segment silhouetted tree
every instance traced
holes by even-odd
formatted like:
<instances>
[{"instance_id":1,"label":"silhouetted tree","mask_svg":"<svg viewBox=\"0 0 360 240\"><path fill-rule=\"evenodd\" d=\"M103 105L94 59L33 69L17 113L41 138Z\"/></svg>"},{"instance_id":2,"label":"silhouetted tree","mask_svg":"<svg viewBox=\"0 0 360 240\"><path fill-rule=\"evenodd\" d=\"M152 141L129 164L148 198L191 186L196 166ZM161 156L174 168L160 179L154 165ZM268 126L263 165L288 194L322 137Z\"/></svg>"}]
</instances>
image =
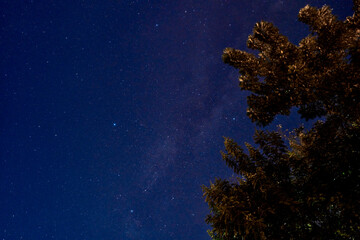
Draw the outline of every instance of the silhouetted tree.
<instances>
[{"instance_id":1,"label":"silhouetted tree","mask_svg":"<svg viewBox=\"0 0 360 240\"><path fill-rule=\"evenodd\" d=\"M229 180L216 179L209 187L203 187L205 197L211 211L206 220L213 228L209 233L213 239L360 239L360 47L360 0L353 0L354 15L343 21L338 20L327 5L319 9L308 5L301 9L298 16L300 21L310 26L311 34L303 39L297 46L289 42L272 23L264 22L257 23L247 42L248 48L260 51L258 56L242 51L230 48L224 49L223 61L240 70L240 86L242 90L248 90L253 93L247 99L248 105L247 114L258 126L267 126L278 114L289 115L291 107L297 107L301 117L307 120L321 117L324 121L317 121L311 129L306 132L303 127L297 128L285 137L280 131L257 130L254 137L256 148L246 143L247 153L231 139L225 138L225 151L222 156L227 165L239 176L235 179Z\"/></svg>"}]
</instances>

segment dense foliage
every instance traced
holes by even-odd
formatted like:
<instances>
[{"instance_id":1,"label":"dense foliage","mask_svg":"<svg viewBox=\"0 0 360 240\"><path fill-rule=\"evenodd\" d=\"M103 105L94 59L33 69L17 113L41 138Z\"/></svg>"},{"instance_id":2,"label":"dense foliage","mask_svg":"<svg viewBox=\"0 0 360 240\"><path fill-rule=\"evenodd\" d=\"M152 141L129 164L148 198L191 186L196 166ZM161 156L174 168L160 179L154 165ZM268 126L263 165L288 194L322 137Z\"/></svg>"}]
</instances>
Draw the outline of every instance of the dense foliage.
<instances>
[{"instance_id":1,"label":"dense foliage","mask_svg":"<svg viewBox=\"0 0 360 240\"><path fill-rule=\"evenodd\" d=\"M307 132L301 126L285 137L280 132L260 130L256 131L254 138L257 148L246 143L247 151L230 139L225 139L225 151L222 155L225 162L238 175L238 179L226 180L218 179L208 187L203 188L205 197L211 211L206 220L212 227L210 234L213 239L360 239L360 47L360 0L354 0L354 15L343 21L338 20L329 7L325 6L319 9L307 6L300 10L298 17L300 21L310 26L311 34L303 39L298 46L289 42L272 23L264 22L257 23L247 42L249 48L260 51L258 56L242 51L229 48L224 50L223 61L240 70L240 88L253 92L248 98L248 115L258 126L267 126L277 114L289 115L291 107L297 107L301 117L307 120L321 117L324 121L319 121Z\"/></svg>"}]
</instances>

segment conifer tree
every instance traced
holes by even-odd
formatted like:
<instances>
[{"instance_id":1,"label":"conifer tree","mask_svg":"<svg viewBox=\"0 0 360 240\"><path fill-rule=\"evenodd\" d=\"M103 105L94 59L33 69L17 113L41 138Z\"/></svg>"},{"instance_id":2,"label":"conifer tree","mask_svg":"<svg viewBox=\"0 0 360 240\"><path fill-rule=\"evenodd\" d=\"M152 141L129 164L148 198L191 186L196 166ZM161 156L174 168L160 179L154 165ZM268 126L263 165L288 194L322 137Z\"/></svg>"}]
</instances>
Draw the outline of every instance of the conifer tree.
<instances>
[{"instance_id":1,"label":"conifer tree","mask_svg":"<svg viewBox=\"0 0 360 240\"><path fill-rule=\"evenodd\" d=\"M222 57L224 62L238 69L240 73L240 89L251 91L248 101L247 116L260 127L269 125L277 114L288 115L293 107L297 108L300 116L306 120L321 117L322 121L317 121L309 131L300 126L285 137L280 131L256 130L254 137L255 147L245 143L247 151L229 138L225 138L225 150L222 154L223 159L238 177L234 180L217 179L208 187L203 187L204 195L211 211L206 220L213 229L208 232L213 239L360 239L360 4L360 0L353 0L354 15L341 22L332 13L330 7L324 6L319 9L308 5L299 11L298 20L310 26L310 34L295 45L289 42L272 23L262 21L256 24L247 42L248 47L259 52L258 56L243 51L230 48L225 49Z\"/></svg>"}]
</instances>

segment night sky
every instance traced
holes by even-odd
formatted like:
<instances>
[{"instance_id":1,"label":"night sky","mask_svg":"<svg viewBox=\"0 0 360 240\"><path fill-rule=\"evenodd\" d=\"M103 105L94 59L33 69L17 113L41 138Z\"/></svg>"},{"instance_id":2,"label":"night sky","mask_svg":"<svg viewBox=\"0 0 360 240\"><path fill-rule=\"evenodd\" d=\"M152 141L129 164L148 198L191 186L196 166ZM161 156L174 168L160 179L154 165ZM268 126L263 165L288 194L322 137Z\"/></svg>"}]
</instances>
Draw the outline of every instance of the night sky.
<instances>
[{"instance_id":1,"label":"night sky","mask_svg":"<svg viewBox=\"0 0 360 240\"><path fill-rule=\"evenodd\" d=\"M301 0L203 0L159 1L81 0L0 0L0 51L1 55L0 76L0 240L28 239L33 240L51 239L88 240L114 239L129 240L210 239L206 232L209 227L204 220L209 211L202 195L201 185L207 185L217 177L225 178L233 175L221 159L220 152L223 148L223 136L234 138L238 143L251 142L255 126L246 116L246 92L241 91L238 85L238 72L221 62L221 53L226 46L246 50L246 40L256 22L262 20L272 21L294 44L308 34L308 26L297 21L298 11L308 3L319 8L326 2L342 20L352 13L352 0L307 1ZM269 128L274 128L279 123L286 127L296 127L302 120L294 113L289 117L279 117Z\"/></svg>"}]
</instances>

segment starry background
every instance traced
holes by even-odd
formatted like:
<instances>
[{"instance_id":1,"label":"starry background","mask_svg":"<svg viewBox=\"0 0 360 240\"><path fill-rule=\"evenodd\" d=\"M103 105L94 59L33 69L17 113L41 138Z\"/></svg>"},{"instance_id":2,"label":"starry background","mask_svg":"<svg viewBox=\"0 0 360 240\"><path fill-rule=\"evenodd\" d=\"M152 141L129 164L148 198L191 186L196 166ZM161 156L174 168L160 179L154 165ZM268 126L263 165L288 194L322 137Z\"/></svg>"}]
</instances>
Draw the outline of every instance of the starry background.
<instances>
[{"instance_id":1,"label":"starry background","mask_svg":"<svg viewBox=\"0 0 360 240\"><path fill-rule=\"evenodd\" d=\"M48 239L145 239L149 240L188 239L210 239L205 231L209 228L204 221L208 208L202 196L201 184L207 185L216 177L228 178L232 174L222 161L219 153L223 148L223 136L231 137L240 143L250 141L255 127L245 115L247 93L238 88L238 72L221 62L222 51L226 46L246 50L246 40L256 22L262 20L272 21L294 44L309 33L307 26L297 21L297 12L308 3L319 8L326 2L342 20L351 13L352 1L256 0L250 1L240 0L182 1L148 0L129 1L111 0L72 1L64 0L0 0L0 7L0 109L1 113L0 142L0 239L8 240L23 239L35 240ZM287 127L294 127L302 121L293 113L290 117L279 117L269 128L273 128L280 122Z\"/></svg>"}]
</instances>

